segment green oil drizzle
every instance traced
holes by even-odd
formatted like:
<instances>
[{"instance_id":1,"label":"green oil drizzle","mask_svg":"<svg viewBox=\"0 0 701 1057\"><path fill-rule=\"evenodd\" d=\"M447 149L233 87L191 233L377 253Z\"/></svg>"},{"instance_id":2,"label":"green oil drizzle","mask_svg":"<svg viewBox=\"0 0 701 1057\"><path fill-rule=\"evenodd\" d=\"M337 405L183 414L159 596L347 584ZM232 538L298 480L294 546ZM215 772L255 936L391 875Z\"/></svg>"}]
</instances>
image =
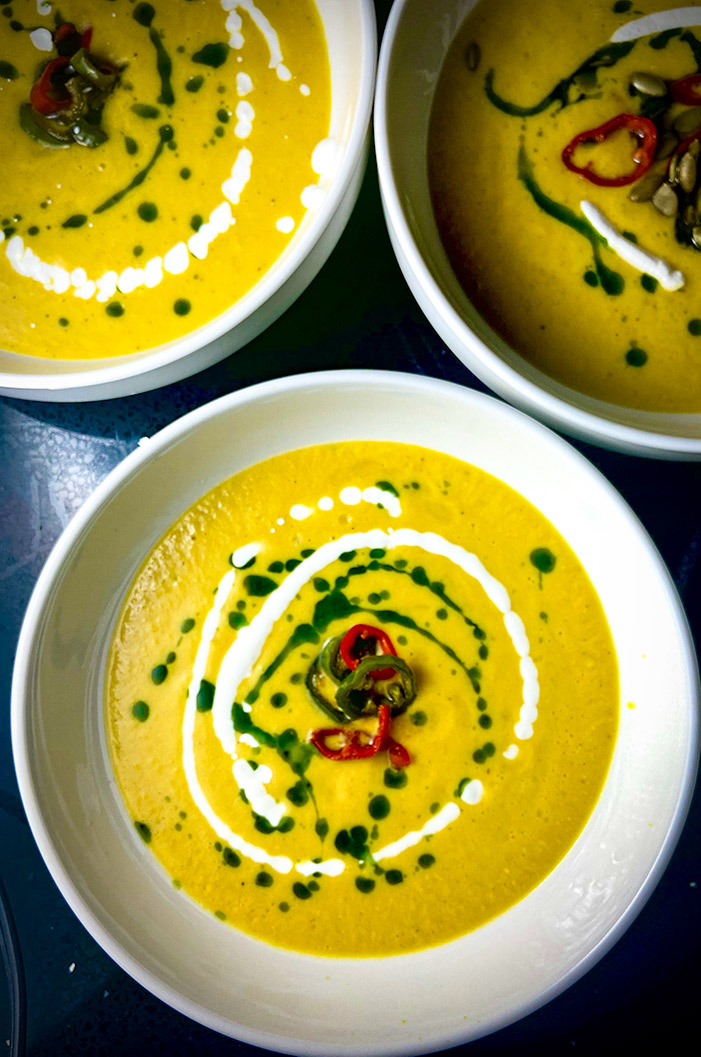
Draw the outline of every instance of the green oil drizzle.
<instances>
[{"instance_id":1,"label":"green oil drizzle","mask_svg":"<svg viewBox=\"0 0 701 1057\"><path fill-rule=\"evenodd\" d=\"M94 214L99 214L119 203L128 194L142 184L157 162L165 146L173 137L173 130L171 126L165 125L159 129L159 141L151 158L145 167L136 174L128 185L115 193L93 210Z\"/></svg>"},{"instance_id":2,"label":"green oil drizzle","mask_svg":"<svg viewBox=\"0 0 701 1057\"><path fill-rule=\"evenodd\" d=\"M522 144L519 150L518 163L518 176L538 206L548 215L570 227L590 242L594 258L594 267L603 291L612 296L620 295L624 288L624 280L620 274L608 268L601 259L601 246L608 245L606 241L583 216L579 216L567 207L551 199L541 190L534 177L532 165Z\"/></svg>"},{"instance_id":3,"label":"green oil drizzle","mask_svg":"<svg viewBox=\"0 0 701 1057\"><path fill-rule=\"evenodd\" d=\"M197 52L192 55L192 61L196 63L206 65L215 68L221 67L226 61L229 51L228 45L224 43L214 43L206 45Z\"/></svg>"},{"instance_id":4,"label":"green oil drizzle","mask_svg":"<svg viewBox=\"0 0 701 1057\"><path fill-rule=\"evenodd\" d=\"M600 68L613 66L630 52L635 44L635 40L617 43L608 43L587 58L574 72L557 83L554 88L537 103L529 107L522 106L508 101L497 94L493 87L495 71L491 68L485 77L484 90L490 102L501 111L511 116L528 117L542 113L555 103L560 103L560 109L583 100L587 96L581 92L581 85L585 83L593 89L597 87L597 76Z\"/></svg>"}]
</instances>

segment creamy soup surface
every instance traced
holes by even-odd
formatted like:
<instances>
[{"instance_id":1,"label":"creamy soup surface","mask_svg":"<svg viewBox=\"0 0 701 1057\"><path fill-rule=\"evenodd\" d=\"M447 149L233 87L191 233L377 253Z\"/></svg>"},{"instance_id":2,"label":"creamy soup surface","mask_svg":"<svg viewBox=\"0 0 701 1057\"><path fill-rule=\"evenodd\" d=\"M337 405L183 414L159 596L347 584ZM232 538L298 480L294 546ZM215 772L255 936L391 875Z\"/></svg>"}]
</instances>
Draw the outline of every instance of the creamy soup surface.
<instances>
[{"instance_id":1,"label":"creamy soup surface","mask_svg":"<svg viewBox=\"0 0 701 1057\"><path fill-rule=\"evenodd\" d=\"M561 383L607 402L651 411L700 412L701 404L701 36L699 8L681 8L677 0L537 0L482 0L468 16L452 44L438 82L432 110L428 154L431 195L441 236L452 264L469 297L493 328L532 364Z\"/></svg>"},{"instance_id":2,"label":"creamy soup surface","mask_svg":"<svg viewBox=\"0 0 701 1057\"><path fill-rule=\"evenodd\" d=\"M329 138L330 78L325 38L314 0L155 0L154 4L122 0L65 0L60 4L31 0L12 0L0 16L0 124L3 130L0 184L0 347L15 353L65 359L118 356L158 346L212 321L252 288L282 254L309 210L318 209L333 168L336 147Z\"/></svg>"},{"instance_id":3,"label":"creamy soup surface","mask_svg":"<svg viewBox=\"0 0 701 1057\"><path fill-rule=\"evenodd\" d=\"M475 929L522 898L552 870L577 838L601 792L615 741L619 702L617 666L611 636L599 599L577 558L548 521L518 494L490 475L448 456L400 443L353 442L311 448L275 457L215 487L180 518L155 547L134 580L118 621L108 666L106 723L113 766L135 831L178 887L225 922L277 946L324 955L376 956L430 947Z\"/></svg>"}]
</instances>

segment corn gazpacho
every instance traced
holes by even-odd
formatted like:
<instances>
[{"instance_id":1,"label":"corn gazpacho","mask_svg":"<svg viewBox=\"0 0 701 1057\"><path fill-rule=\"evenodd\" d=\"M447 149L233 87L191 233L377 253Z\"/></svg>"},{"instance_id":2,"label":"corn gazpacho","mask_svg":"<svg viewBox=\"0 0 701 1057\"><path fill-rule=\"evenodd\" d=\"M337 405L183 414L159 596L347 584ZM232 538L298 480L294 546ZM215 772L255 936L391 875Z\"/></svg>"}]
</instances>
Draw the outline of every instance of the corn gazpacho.
<instances>
[{"instance_id":1,"label":"corn gazpacho","mask_svg":"<svg viewBox=\"0 0 701 1057\"><path fill-rule=\"evenodd\" d=\"M115 632L107 672L106 722L113 766L134 829L172 878L171 882L225 922L277 946L324 955L374 956L427 948L471 931L521 899L555 867L579 835L600 794L613 749L618 722L618 674L611 636L599 599L577 557L549 522L519 494L485 472L440 453L397 443L351 442L315 447L274 457L220 484L186 512L155 546L129 589Z\"/></svg>"},{"instance_id":2,"label":"corn gazpacho","mask_svg":"<svg viewBox=\"0 0 701 1057\"><path fill-rule=\"evenodd\" d=\"M336 147L329 137L330 75L324 30L313 0L157 0L153 4L126 0L16 0L0 7L0 116L4 147L0 164L0 347L15 353L65 359L117 356L149 349L193 331L222 314L252 288L282 254L309 209L318 208L333 167Z\"/></svg>"},{"instance_id":3,"label":"corn gazpacho","mask_svg":"<svg viewBox=\"0 0 701 1057\"><path fill-rule=\"evenodd\" d=\"M484 0L475 6L454 38L438 80L431 115L428 151L430 191L439 230L453 268L472 302L496 332L533 365L563 385L612 404L656 412L701 412L701 8L680 8L676 0L537 0Z\"/></svg>"}]
</instances>

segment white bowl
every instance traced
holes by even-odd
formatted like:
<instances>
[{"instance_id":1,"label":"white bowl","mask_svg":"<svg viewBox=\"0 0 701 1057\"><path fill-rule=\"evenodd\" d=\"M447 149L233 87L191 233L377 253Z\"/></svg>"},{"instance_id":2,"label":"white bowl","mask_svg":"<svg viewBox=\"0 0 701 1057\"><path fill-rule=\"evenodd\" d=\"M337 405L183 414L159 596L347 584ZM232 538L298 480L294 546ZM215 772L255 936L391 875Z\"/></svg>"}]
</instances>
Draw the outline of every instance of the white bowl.
<instances>
[{"instance_id":1,"label":"white bowl","mask_svg":"<svg viewBox=\"0 0 701 1057\"><path fill-rule=\"evenodd\" d=\"M572 983L604 953L629 925L658 881L680 833L691 795L698 754L698 677L688 626L670 577L643 528L612 486L565 441L504 403L452 384L398 373L353 371L303 375L262 384L219 399L173 423L125 459L87 501L51 553L31 599L18 646L12 696L12 735L17 774L26 812L42 855L67 901L96 940L127 972L164 1001L207 1026L255 1045L294 1054L361 1055L419 1054L461 1043L502 1027L529 1012ZM359 438L410 442L448 453L500 477L543 511L578 554L603 602L614 638L621 675L620 729L609 776L591 819L567 856L532 893L496 920L453 942L418 953L379 959L331 959L283 951L226 927L174 888L157 862L134 837L111 772L103 729L103 687L107 648L124 594L148 550L185 508L222 479L273 454L313 444Z\"/></svg>"},{"instance_id":2,"label":"white bowl","mask_svg":"<svg viewBox=\"0 0 701 1057\"><path fill-rule=\"evenodd\" d=\"M330 255L350 216L360 188L367 157L376 68L377 38L373 0L315 0L325 30L331 75L331 111L329 135L338 145L337 169L318 211L309 211L288 247L261 280L228 310L200 328L172 342L132 355L109 359L83 360L49 360L0 351L0 395L47 401L82 401L130 395L175 382L210 366L246 344L277 319L307 287Z\"/></svg>"},{"instance_id":3,"label":"white bowl","mask_svg":"<svg viewBox=\"0 0 701 1057\"><path fill-rule=\"evenodd\" d=\"M378 69L375 112L375 142L383 206L392 244L404 276L425 315L447 345L479 379L511 403L566 433L610 449L652 457L701 460L701 414L656 413L631 409L589 397L550 378L519 355L490 327L471 304L454 273L440 239L430 199L427 168L427 137L433 90L450 43L477 0L395 0L384 34Z\"/></svg>"}]
</instances>

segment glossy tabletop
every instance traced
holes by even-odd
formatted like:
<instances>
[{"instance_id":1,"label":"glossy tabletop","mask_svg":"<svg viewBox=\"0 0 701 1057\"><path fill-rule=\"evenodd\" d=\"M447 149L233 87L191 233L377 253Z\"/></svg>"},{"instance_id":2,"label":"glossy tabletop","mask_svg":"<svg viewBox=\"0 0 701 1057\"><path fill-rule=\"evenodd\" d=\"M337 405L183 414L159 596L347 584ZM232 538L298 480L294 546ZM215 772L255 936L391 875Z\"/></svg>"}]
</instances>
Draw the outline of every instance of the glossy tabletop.
<instances>
[{"instance_id":1,"label":"glossy tabletop","mask_svg":"<svg viewBox=\"0 0 701 1057\"><path fill-rule=\"evenodd\" d=\"M362 367L414 372L484 389L443 345L417 308L394 259L383 221L375 168L371 162L350 224L323 271L291 309L258 339L217 366L189 380L145 395L87 404L45 404L0 398L0 873L14 920L26 978L27 1052L31 1057L146 1055L150 1057L242 1057L264 1052L215 1034L170 1009L139 986L107 957L75 918L52 881L33 841L18 793L10 747L9 702L14 654L25 607L48 552L67 523L99 482L144 437L213 398L262 380L314 370ZM689 1052L695 1032L701 932L701 796L697 791L683 835L659 886L623 938L585 977L549 1004L509 1028L450 1052L470 1054L627 1054L646 1043L672 1055ZM656 462L577 445L621 492L658 546L683 599L696 643L701 637L701 464ZM10 1052L8 991L0 969L0 1052ZM383 20L390 0L377 0L378 14Z\"/></svg>"}]
</instances>

